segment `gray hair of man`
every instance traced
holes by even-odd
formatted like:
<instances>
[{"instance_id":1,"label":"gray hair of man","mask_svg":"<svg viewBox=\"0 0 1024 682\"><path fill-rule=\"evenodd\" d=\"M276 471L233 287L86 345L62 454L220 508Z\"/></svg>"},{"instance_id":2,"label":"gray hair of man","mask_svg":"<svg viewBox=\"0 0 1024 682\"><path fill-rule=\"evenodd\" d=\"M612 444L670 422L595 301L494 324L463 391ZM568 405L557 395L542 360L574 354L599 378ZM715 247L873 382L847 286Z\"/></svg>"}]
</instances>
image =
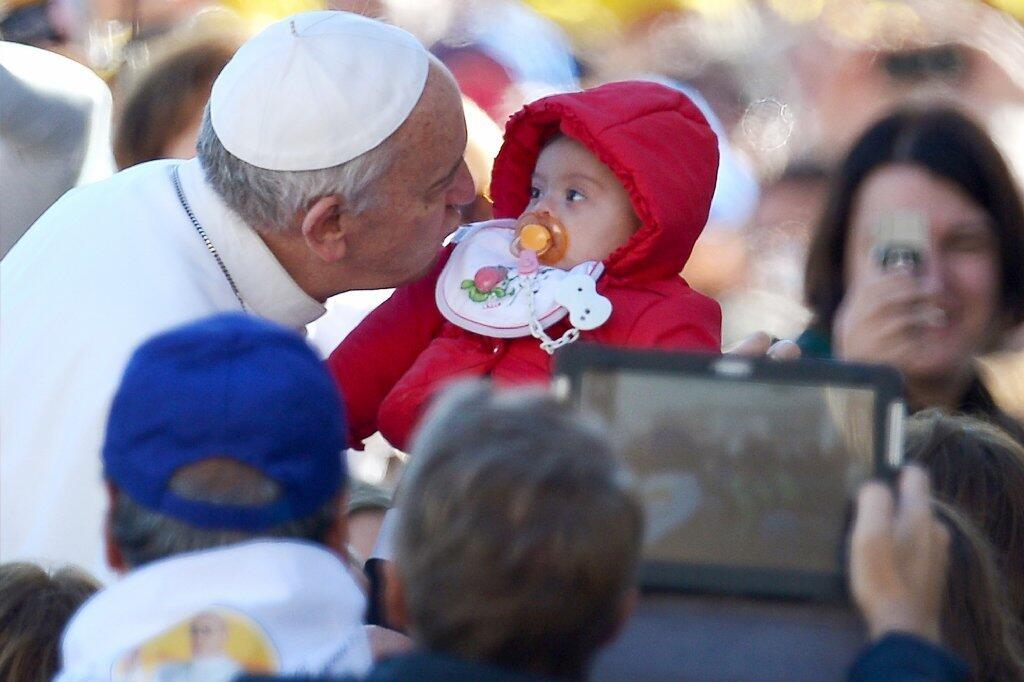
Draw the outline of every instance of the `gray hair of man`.
<instances>
[{"instance_id":1,"label":"gray hair of man","mask_svg":"<svg viewBox=\"0 0 1024 682\"><path fill-rule=\"evenodd\" d=\"M215 548L261 538L286 538L326 544L328 535L341 513L339 499L332 499L307 517L289 521L255 532L200 528L139 505L121 490L114 499L109 521L110 534L128 567L135 568L160 559L192 551ZM170 490L182 498L220 505L259 506L275 502L282 493L279 484L252 467L228 458L213 458L180 468L170 480Z\"/></svg>"},{"instance_id":2,"label":"gray hair of man","mask_svg":"<svg viewBox=\"0 0 1024 682\"><path fill-rule=\"evenodd\" d=\"M380 199L371 191L376 183L391 167L397 152L397 135L393 134L374 148L351 160L329 168L305 171L282 171L268 170L250 164L229 153L221 142L212 125L209 105L206 106L197 144L197 155L207 181L230 208L255 230L282 232L290 229L298 212L305 209L320 197L336 195L342 198L348 211L358 214L373 206Z\"/></svg>"},{"instance_id":3,"label":"gray hair of man","mask_svg":"<svg viewBox=\"0 0 1024 682\"><path fill-rule=\"evenodd\" d=\"M582 677L596 652L614 636L630 611L642 541L643 513L631 477L616 458L609 433L597 420L580 414L539 391L492 393L485 385L476 384L454 387L426 419L411 449L411 461L396 505L402 510L396 536L396 568L403 587L405 608L413 639L430 649L511 669L563 677Z\"/></svg>"}]
</instances>

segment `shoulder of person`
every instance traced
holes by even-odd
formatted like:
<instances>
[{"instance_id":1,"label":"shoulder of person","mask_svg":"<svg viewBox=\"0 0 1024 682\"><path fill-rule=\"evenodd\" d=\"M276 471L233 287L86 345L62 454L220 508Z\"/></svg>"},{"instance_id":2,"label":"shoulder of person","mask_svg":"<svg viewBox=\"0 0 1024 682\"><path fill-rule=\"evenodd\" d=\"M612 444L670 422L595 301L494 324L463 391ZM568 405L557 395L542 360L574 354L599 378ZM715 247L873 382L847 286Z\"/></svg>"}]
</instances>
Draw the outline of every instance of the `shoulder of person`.
<instances>
[{"instance_id":1,"label":"shoulder of person","mask_svg":"<svg viewBox=\"0 0 1024 682\"><path fill-rule=\"evenodd\" d=\"M421 650L383 660L374 666L366 678L366 682L387 682L416 679L420 682L438 682L452 680L472 680L479 682L553 682L552 678L537 675L518 672L483 663L466 660L442 653Z\"/></svg>"},{"instance_id":2,"label":"shoulder of person","mask_svg":"<svg viewBox=\"0 0 1024 682\"><path fill-rule=\"evenodd\" d=\"M808 328L798 336L795 342L801 351L801 357L809 358L830 359L832 358L831 340L828 335L818 330L812 328Z\"/></svg>"},{"instance_id":3,"label":"shoulder of person","mask_svg":"<svg viewBox=\"0 0 1024 682\"><path fill-rule=\"evenodd\" d=\"M1000 428L1020 443L1024 444L1024 424L1003 410L999 406L980 375L976 375L969 386L958 406L958 411L988 422Z\"/></svg>"},{"instance_id":4,"label":"shoulder of person","mask_svg":"<svg viewBox=\"0 0 1024 682\"><path fill-rule=\"evenodd\" d=\"M282 682L359 682L365 678L358 677L349 675L341 677L313 676L275 676L253 675L246 675L234 678L234 682L273 682L277 681Z\"/></svg>"},{"instance_id":5,"label":"shoulder of person","mask_svg":"<svg viewBox=\"0 0 1024 682\"><path fill-rule=\"evenodd\" d=\"M655 291L639 292L634 296L639 306L634 309L638 325L653 325L657 327L671 327L690 323L721 325L721 309L717 301L685 285L683 288L674 288L666 292ZM624 305L629 306L629 302L632 297L628 294L612 297L613 303L619 303L620 310Z\"/></svg>"},{"instance_id":6,"label":"shoulder of person","mask_svg":"<svg viewBox=\"0 0 1024 682\"><path fill-rule=\"evenodd\" d=\"M912 635L903 633L890 633L867 646L851 666L848 678L849 682L883 681L896 682L916 680L928 680L936 682L957 682L967 680L971 672L966 663L947 650Z\"/></svg>"}]
</instances>

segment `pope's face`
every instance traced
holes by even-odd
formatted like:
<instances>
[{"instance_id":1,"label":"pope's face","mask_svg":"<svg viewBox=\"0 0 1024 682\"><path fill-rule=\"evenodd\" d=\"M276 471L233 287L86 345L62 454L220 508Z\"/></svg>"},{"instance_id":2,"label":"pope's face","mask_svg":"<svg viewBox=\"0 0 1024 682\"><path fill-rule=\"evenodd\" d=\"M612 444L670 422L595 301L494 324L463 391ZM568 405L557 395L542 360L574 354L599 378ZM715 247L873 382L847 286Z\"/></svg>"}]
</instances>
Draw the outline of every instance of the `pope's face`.
<instances>
[{"instance_id":1,"label":"pope's face","mask_svg":"<svg viewBox=\"0 0 1024 682\"><path fill-rule=\"evenodd\" d=\"M396 134L402 136L389 171L375 187L376 199L370 208L359 215L361 229L352 237L350 261L370 280L366 288L395 286L413 281L425 275L435 261L444 238L453 232L460 220L460 207L473 201L476 192L464 157L467 135L460 97L453 80L437 67L432 67L423 96L408 120Z\"/></svg>"},{"instance_id":2,"label":"pope's face","mask_svg":"<svg viewBox=\"0 0 1024 682\"><path fill-rule=\"evenodd\" d=\"M197 616L191 621L190 632L193 654L196 658L211 657L223 654L227 640L227 623L218 615L207 612Z\"/></svg>"}]
</instances>

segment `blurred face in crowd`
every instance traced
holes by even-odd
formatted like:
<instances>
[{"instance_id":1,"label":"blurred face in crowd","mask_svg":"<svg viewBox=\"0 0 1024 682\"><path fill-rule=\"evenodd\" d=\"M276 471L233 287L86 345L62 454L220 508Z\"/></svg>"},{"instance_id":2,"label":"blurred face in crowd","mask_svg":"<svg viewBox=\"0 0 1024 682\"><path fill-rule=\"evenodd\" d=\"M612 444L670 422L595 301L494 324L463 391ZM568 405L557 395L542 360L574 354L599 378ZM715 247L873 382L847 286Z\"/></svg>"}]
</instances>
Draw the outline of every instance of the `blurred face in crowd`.
<instances>
[{"instance_id":1,"label":"blurred face in crowd","mask_svg":"<svg viewBox=\"0 0 1024 682\"><path fill-rule=\"evenodd\" d=\"M196 154L197 141L202 121L203 110L201 108L189 123L180 131L168 139L165 144L160 158L175 159L192 159Z\"/></svg>"},{"instance_id":2,"label":"blurred face in crowd","mask_svg":"<svg viewBox=\"0 0 1024 682\"><path fill-rule=\"evenodd\" d=\"M547 211L562 223L569 233L568 246L565 257L557 263L557 267L568 268L587 261L602 261L616 249L626 243L640 225L626 191L613 172L580 143L571 138L562 136L549 143L539 155L532 178L531 199L527 207L528 211Z\"/></svg>"},{"instance_id":3,"label":"blurred face in crowd","mask_svg":"<svg viewBox=\"0 0 1024 682\"><path fill-rule=\"evenodd\" d=\"M882 167L869 175L858 191L851 216L851 230L845 265L847 290L878 267L872 256L873 226L894 211L913 211L925 217L928 224L928 244L919 276L932 297L932 304L942 315L936 314L935 324L920 330L919 349L908 367L902 368L909 377L942 377L961 371L973 356L983 351L998 333L1000 301L1000 268L996 246L997 241L988 214L957 185L918 166L901 164Z\"/></svg>"},{"instance_id":4,"label":"blurred face in crowd","mask_svg":"<svg viewBox=\"0 0 1024 682\"><path fill-rule=\"evenodd\" d=\"M747 254L754 256L748 262L738 261L740 269L736 276L747 286L767 289L798 302L802 300L803 273L809 240L821 213L828 188L826 176L819 176L783 178L763 188L756 208L745 228L742 237ZM722 265L711 262L712 267L719 269Z\"/></svg>"},{"instance_id":5,"label":"blurred face in crowd","mask_svg":"<svg viewBox=\"0 0 1024 682\"><path fill-rule=\"evenodd\" d=\"M390 169L371 191L374 195L370 208L356 216L357 226L352 235L348 262L370 279L361 288L392 286L413 281L425 275L435 261L444 238L454 231L460 220L460 207L473 201L476 195L472 179L464 159L467 135L459 92L449 74L440 67L432 65L423 95L410 116L394 135L402 136L397 139Z\"/></svg>"}]
</instances>

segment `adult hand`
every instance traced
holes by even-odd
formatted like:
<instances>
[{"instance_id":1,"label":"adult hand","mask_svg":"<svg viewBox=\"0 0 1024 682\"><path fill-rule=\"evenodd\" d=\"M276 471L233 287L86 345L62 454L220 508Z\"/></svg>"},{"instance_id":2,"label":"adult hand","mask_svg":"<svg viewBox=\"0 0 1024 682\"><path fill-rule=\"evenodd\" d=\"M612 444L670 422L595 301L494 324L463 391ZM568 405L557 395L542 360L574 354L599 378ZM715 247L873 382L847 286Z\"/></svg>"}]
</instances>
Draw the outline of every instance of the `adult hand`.
<instances>
[{"instance_id":1,"label":"adult hand","mask_svg":"<svg viewBox=\"0 0 1024 682\"><path fill-rule=\"evenodd\" d=\"M899 500L896 504L889 489L884 483L870 482L862 487L858 495L856 520L850 539L850 586L853 597L865 619L873 640L892 630L910 633L940 644L940 616L946 584L950 538L948 530L933 514L928 474L918 466L908 466L902 471L899 483Z\"/></svg>"},{"instance_id":2,"label":"adult hand","mask_svg":"<svg viewBox=\"0 0 1024 682\"><path fill-rule=\"evenodd\" d=\"M833 329L834 350L836 357L845 360L888 364L904 369L920 349L920 335L928 327L941 321L942 311L934 305L935 293L930 285L905 268L886 272L876 269L865 274L858 284L847 292L836 313Z\"/></svg>"},{"instance_id":3,"label":"adult hand","mask_svg":"<svg viewBox=\"0 0 1024 682\"><path fill-rule=\"evenodd\" d=\"M750 357L759 357L766 356L776 360L792 360L799 359L801 355L800 349L794 342L787 340L775 340L764 332L757 332L747 337L725 352L729 354Z\"/></svg>"}]
</instances>

